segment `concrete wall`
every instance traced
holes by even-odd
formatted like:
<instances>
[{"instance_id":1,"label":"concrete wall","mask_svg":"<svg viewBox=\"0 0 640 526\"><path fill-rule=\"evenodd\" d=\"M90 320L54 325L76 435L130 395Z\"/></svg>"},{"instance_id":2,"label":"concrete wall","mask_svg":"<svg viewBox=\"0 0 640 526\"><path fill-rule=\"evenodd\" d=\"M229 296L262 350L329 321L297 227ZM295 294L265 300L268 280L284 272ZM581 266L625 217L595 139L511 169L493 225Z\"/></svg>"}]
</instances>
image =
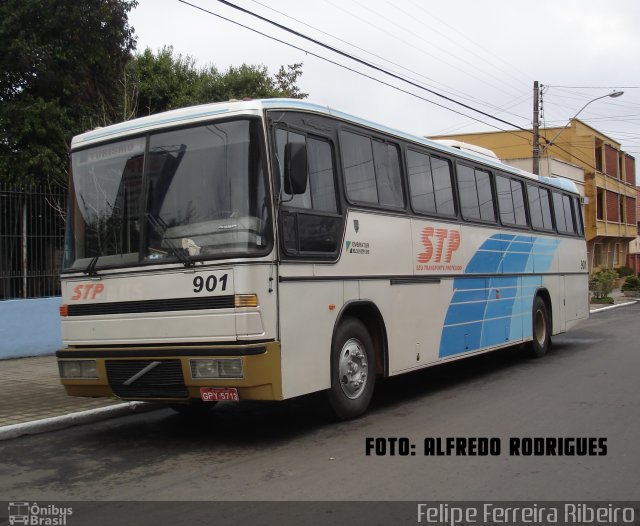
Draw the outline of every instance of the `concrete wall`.
<instances>
[{"instance_id":1,"label":"concrete wall","mask_svg":"<svg viewBox=\"0 0 640 526\"><path fill-rule=\"evenodd\" d=\"M51 354L62 347L62 342L59 313L60 297L0 301L0 359Z\"/></svg>"}]
</instances>

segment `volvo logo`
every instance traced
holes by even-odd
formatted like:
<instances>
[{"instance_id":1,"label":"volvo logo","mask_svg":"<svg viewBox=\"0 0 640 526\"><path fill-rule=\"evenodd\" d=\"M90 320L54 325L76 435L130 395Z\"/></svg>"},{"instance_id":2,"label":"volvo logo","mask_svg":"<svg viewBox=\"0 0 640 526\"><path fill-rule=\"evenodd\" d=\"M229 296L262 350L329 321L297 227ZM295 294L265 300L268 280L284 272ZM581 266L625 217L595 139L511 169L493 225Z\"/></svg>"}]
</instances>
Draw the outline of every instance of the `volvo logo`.
<instances>
[{"instance_id":1,"label":"volvo logo","mask_svg":"<svg viewBox=\"0 0 640 526\"><path fill-rule=\"evenodd\" d=\"M125 381L122 385L128 386L130 385L143 376L153 369L160 365L163 362L157 361L153 361L148 365Z\"/></svg>"}]
</instances>

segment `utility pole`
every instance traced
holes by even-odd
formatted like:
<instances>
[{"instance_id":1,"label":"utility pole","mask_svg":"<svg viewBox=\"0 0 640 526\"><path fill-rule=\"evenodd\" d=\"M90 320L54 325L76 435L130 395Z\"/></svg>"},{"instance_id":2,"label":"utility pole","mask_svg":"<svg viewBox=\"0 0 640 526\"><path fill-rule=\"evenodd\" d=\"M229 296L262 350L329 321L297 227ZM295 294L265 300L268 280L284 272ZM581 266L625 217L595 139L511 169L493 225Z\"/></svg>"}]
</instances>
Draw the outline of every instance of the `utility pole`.
<instances>
[{"instance_id":1,"label":"utility pole","mask_svg":"<svg viewBox=\"0 0 640 526\"><path fill-rule=\"evenodd\" d=\"M539 85L538 81L534 81L533 96L533 150L532 154L533 160L533 173L537 175L539 174L540 157L539 134Z\"/></svg>"}]
</instances>

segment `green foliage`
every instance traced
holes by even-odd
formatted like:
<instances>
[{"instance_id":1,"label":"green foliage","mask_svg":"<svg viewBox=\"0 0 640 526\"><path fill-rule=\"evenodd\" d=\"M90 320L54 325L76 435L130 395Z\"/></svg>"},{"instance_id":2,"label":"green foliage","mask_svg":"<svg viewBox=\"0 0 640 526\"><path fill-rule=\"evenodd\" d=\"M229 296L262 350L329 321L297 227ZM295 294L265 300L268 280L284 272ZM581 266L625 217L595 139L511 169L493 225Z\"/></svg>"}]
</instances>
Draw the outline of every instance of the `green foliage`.
<instances>
[{"instance_id":1,"label":"green foliage","mask_svg":"<svg viewBox=\"0 0 640 526\"><path fill-rule=\"evenodd\" d=\"M614 304L614 300L612 297L606 296L605 297L595 298L597 297L592 297L590 303L595 304L606 304L604 305Z\"/></svg>"},{"instance_id":2,"label":"green foliage","mask_svg":"<svg viewBox=\"0 0 640 526\"><path fill-rule=\"evenodd\" d=\"M65 183L68 163L67 150L71 136L96 125L110 121L115 108L119 107L119 89L116 81L135 46L133 30L128 24L127 14L136 4L136 0L5 0L0 3L0 119L0 181L19 183Z\"/></svg>"},{"instance_id":3,"label":"green foliage","mask_svg":"<svg viewBox=\"0 0 640 526\"><path fill-rule=\"evenodd\" d=\"M193 58L174 54L172 47L166 46L155 54L148 48L142 53L138 54L127 64L122 85L124 90L122 119L128 119L186 106L234 99L283 97L304 98L307 94L301 92L295 83L301 74L302 64L292 64L285 69L283 65L276 75L272 77L265 66L253 66L244 64L238 67L232 66L222 74L213 66L198 69Z\"/></svg>"},{"instance_id":4,"label":"green foliage","mask_svg":"<svg viewBox=\"0 0 640 526\"><path fill-rule=\"evenodd\" d=\"M633 269L627 266L623 266L616 269L617 273L620 278L625 277L633 275L634 273Z\"/></svg>"},{"instance_id":5,"label":"green foliage","mask_svg":"<svg viewBox=\"0 0 640 526\"><path fill-rule=\"evenodd\" d=\"M617 274L615 270L611 269L603 269L592 274L589 281L589 289L593 294L594 298L598 299L607 298L613 289L617 278Z\"/></svg>"},{"instance_id":6,"label":"green foliage","mask_svg":"<svg viewBox=\"0 0 640 526\"><path fill-rule=\"evenodd\" d=\"M184 106L232 99L272 97L306 97L295 84L302 73L302 63L283 67L272 77L264 66L241 65L221 73L214 67L198 68L192 58L174 54L172 47L166 47L155 54L149 49L138 55L132 55L136 43L133 29L128 24L128 12L137 4L137 0L1 0L0 5L0 183L67 185L68 151L72 136L95 127Z\"/></svg>"},{"instance_id":7,"label":"green foliage","mask_svg":"<svg viewBox=\"0 0 640 526\"><path fill-rule=\"evenodd\" d=\"M629 275L631 276L626 277L625 281L620 289L624 292L627 291L640 291L640 279L633 275Z\"/></svg>"},{"instance_id":8,"label":"green foliage","mask_svg":"<svg viewBox=\"0 0 640 526\"><path fill-rule=\"evenodd\" d=\"M120 119L125 120L141 116L152 114L182 106L193 104L195 94L201 81L199 72L195 69L195 62L188 57L184 59L180 54L175 58L171 47L165 47L155 55L149 48L129 60L125 68L123 81L124 105Z\"/></svg>"},{"instance_id":9,"label":"green foliage","mask_svg":"<svg viewBox=\"0 0 640 526\"><path fill-rule=\"evenodd\" d=\"M288 65L286 70L284 66L281 66L275 77L276 86L281 94L277 96L289 97L299 99L305 99L309 94L301 92L296 83L298 79L302 74L302 63L297 63L292 65Z\"/></svg>"}]
</instances>

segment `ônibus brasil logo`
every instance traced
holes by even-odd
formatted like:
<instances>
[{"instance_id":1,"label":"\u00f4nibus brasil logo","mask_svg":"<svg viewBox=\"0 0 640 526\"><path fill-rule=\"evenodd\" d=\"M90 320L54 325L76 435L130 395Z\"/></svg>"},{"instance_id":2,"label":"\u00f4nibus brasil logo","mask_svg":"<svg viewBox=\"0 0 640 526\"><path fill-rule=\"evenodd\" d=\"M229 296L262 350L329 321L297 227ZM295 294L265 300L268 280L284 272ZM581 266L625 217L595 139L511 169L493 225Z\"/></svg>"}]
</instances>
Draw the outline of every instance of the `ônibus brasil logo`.
<instances>
[{"instance_id":1,"label":"\u00f4nibus brasil logo","mask_svg":"<svg viewBox=\"0 0 640 526\"><path fill-rule=\"evenodd\" d=\"M72 515L73 511L71 507L61 507L53 504L49 504L41 506L37 503L21 502L9 502L8 506L9 524L12 525L19 524L37 526L63 526L67 525L67 517Z\"/></svg>"}]
</instances>

